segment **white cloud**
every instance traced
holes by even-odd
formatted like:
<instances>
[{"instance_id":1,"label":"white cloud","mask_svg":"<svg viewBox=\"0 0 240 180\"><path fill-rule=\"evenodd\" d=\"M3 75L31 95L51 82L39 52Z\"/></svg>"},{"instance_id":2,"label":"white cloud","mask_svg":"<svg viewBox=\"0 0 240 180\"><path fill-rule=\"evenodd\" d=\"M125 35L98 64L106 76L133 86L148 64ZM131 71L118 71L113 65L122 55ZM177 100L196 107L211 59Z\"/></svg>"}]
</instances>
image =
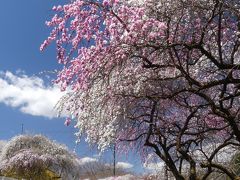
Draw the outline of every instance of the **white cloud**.
<instances>
[{"instance_id":1,"label":"white cloud","mask_svg":"<svg viewBox=\"0 0 240 180\"><path fill-rule=\"evenodd\" d=\"M91 163L100 163L102 162L98 160L100 159L89 157L84 157L79 159L78 158L78 163L81 165L85 165ZM117 162L116 167L118 168L125 169L129 169L133 167L133 165L127 162ZM110 166L110 164L106 163L103 162L104 165L106 166Z\"/></svg>"},{"instance_id":2,"label":"white cloud","mask_svg":"<svg viewBox=\"0 0 240 180\"><path fill-rule=\"evenodd\" d=\"M83 157L85 158L78 159L78 161L80 165L84 165L90 163L98 162L98 159L89 157Z\"/></svg>"},{"instance_id":3,"label":"white cloud","mask_svg":"<svg viewBox=\"0 0 240 180\"><path fill-rule=\"evenodd\" d=\"M126 174L126 175L114 177L110 177L98 179L101 180L135 180L136 179L140 180L143 178L137 177L135 176L130 174Z\"/></svg>"},{"instance_id":4,"label":"white cloud","mask_svg":"<svg viewBox=\"0 0 240 180\"><path fill-rule=\"evenodd\" d=\"M3 103L11 107L18 108L21 112L35 116L41 116L51 118L56 117L57 113L54 109L54 107L58 101L64 93L60 91L57 86L46 86L41 78L34 76L28 76L24 74L22 75L16 75L8 71L4 72L0 70L0 103Z\"/></svg>"},{"instance_id":5,"label":"white cloud","mask_svg":"<svg viewBox=\"0 0 240 180\"><path fill-rule=\"evenodd\" d=\"M148 163L144 164L144 168L147 170L152 171L159 171L163 169L165 165L164 162L155 162L157 163L151 162L153 163Z\"/></svg>"},{"instance_id":6,"label":"white cloud","mask_svg":"<svg viewBox=\"0 0 240 180\"><path fill-rule=\"evenodd\" d=\"M117 162L116 167L118 168L125 169L129 169L133 167L133 165L129 163L125 162Z\"/></svg>"}]
</instances>

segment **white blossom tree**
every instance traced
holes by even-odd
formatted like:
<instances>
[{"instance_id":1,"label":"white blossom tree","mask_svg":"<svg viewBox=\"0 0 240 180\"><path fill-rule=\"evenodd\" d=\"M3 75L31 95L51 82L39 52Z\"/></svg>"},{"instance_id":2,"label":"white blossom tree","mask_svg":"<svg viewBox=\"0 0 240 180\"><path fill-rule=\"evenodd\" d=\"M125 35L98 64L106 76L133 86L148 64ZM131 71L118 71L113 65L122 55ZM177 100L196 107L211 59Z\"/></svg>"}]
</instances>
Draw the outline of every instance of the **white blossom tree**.
<instances>
[{"instance_id":1,"label":"white blossom tree","mask_svg":"<svg viewBox=\"0 0 240 180\"><path fill-rule=\"evenodd\" d=\"M75 155L69 152L69 150L64 146L54 142L41 135L29 136L31 135L21 135L13 138L4 146L0 158L1 163L0 166L0 172L3 176L19 178L39 180L56 179L60 178L65 179L78 179L79 166Z\"/></svg>"}]
</instances>

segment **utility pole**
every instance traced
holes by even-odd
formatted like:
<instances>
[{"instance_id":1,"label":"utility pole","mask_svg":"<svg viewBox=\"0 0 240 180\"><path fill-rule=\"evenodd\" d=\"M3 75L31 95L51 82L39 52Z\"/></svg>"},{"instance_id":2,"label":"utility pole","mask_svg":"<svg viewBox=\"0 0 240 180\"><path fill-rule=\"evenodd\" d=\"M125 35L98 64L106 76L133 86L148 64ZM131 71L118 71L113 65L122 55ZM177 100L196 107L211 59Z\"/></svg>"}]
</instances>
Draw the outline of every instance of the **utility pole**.
<instances>
[{"instance_id":1,"label":"utility pole","mask_svg":"<svg viewBox=\"0 0 240 180\"><path fill-rule=\"evenodd\" d=\"M23 134L24 130L24 124L22 122L21 127L21 134Z\"/></svg>"},{"instance_id":2,"label":"utility pole","mask_svg":"<svg viewBox=\"0 0 240 180\"><path fill-rule=\"evenodd\" d=\"M115 144L114 142L113 153L113 174L115 178L116 175L116 149Z\"/></svg>"},{"instance_id":3,"label":"utility pole","mask_svg":"<svg viewBox=\"0 0 240 180\"><path fill-rule=\"evenodd\" d=\"M168 180L168 171L166 163L164 164L164 168L165 180Z\"/></svg>"}]
</instances>

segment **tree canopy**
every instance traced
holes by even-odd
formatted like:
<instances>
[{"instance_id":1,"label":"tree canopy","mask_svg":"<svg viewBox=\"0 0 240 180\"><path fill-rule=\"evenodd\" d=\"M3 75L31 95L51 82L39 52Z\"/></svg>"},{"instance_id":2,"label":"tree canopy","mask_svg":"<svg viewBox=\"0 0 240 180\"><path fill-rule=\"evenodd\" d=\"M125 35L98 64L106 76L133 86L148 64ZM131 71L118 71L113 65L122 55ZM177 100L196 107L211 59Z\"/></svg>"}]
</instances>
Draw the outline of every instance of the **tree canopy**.
<instances>
[{"instance_id":1,"label":"tree canopy","mask_svg":"<svg viewBox=\"0 0 240 180\"><path fill-rule=\"evenodd\" d=\"M1 162L0 167L0 174L9 177L29 179L33 178L37 180L48 179L58 179L62 178L67 179L77 179L78 175L79 165L74 154L70 153L68 149L64 146L49 140L46 137L39 135L32 136L28 135L21 135L13 138L4 146L0 158Z\"/></svg>"},{"instance_id":2,"label":"tree canopy","mask_svg":"<svg viewBox=\"0 0 240 180\"><path fill-rule=\"evenodd\" d=\"M102 1L80 0L74 0L63 6L54 6L52 10L57 13L46 24L52 28L50 35L41 46L41 50L54 41L56 42L58 62L63 65L63 69L59 72L55 82L60 84L63 91L69 86L73 90L60 100L59 111L66 110L76 119L76 126L79 130L78 135L86 134L88 143L97 143L99 149L104 150L114 142L120 150L134 146L142 154L148 155L152 150L163 160L176 178L180 180L187 177L191 179L207 179L211 173L216 172L224 173L232 179L238 176L223 163L219 162L214 159L220 151L228 146L239 147L240 139L239 119L240 101L240 2L236 0L147 0L106 0ZM216 146L210 150L205 150L208 145L216 141ZM199 160L193 154L199 152L203 158ZM189 171L184 174L183 169L187 164Z\"/></svg>"}]
</instances>

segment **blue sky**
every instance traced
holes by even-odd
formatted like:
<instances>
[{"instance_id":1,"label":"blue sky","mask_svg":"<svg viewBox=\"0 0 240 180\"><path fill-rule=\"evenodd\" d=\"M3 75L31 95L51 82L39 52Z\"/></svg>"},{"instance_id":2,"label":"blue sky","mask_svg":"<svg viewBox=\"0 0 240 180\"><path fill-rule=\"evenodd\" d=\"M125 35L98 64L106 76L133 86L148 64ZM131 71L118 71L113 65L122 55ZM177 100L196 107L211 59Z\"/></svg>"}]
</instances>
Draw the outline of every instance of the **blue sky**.
<instances>
[{"instance_id":1,"label":"blue sky","mask_svg":"<svg viewBox=\"0 0 240 180\"><path fill-rule=\"evenodd\" d=\"M80 158L86 156L93 157L97 152L89 149L87 144L83 143L76 145L75 141L73 125L69 127L64 126L64 118L55 118L53 114L49 111L56 101L57 97L60 97L61 93L58 89L51 84L47 76L55 76L45 71L52 71L61 67L57 63L55 59L55 51L54 46L49 46L42 54L39 50L40 45L48 35L49 30L45 25L45 21L50 19L52 15L51 9L53 5L62 4L68 0L6 0L1 1L0 12L0 20L1 24L0 29L0 110L1 116L0 139L7 140L16 135L20 134L23 125L25 133L34 134L41 133L61 143L66 144L71 150L75 149ZM121 161L127 161L135 165L134 171L142 172L142 170L138 156L130 154L128 157L121 156L116 160ZM112 160L111 151L109 151L104 156L107 162Z\"/></svg>"}]
</instances>

